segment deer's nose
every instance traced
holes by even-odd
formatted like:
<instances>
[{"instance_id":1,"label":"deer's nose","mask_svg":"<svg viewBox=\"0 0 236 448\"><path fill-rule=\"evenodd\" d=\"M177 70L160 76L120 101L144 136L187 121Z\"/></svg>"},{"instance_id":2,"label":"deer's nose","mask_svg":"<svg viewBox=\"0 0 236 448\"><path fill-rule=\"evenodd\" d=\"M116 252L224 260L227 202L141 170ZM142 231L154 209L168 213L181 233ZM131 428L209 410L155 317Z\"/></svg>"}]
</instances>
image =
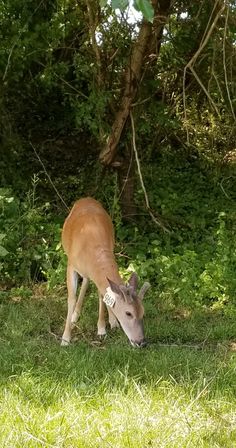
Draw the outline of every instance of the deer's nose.
<instances>
[{"instance_id":1,"label":"deer's nose","mask_svg":"<svg viewBox=\"0 0 236 448\"><path fill-rule=\"evenodd\" d=\"M147 345L147 341L144 339L140 340L142 341L131 341L131 343L134 347L135 346L139 348L142 348L146 346Z\"/></svg>"},{"instance_id":2,"label":"deer's nose","mask_svg":"<svg viewBox=\"0 0 236 448\"><path fill-rule=\"evenodd\" d=\"M147 346L147 342L144 338L138 345L141 349L142 348L146 346Z\"/></svg>"}]
</instances>

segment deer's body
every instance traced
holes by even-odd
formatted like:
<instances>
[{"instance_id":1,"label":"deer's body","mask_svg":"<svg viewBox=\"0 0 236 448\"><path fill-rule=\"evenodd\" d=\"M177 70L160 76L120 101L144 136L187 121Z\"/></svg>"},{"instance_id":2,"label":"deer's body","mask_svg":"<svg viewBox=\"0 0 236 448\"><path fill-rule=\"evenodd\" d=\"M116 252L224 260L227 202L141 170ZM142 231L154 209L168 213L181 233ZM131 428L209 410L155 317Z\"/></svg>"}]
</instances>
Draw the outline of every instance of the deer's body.
<instances>
[{"instance_id":1,"label":"deer's body","mask_svg":"<svg viewBox=\"0 0 236 448\"><path fill-rule=\"evenodd\" d=\"M118 267L114 255L114 231L111 219L100 203L92 198L83 198L76 202L73 207L63 226L62 237L62 243L68 258L67 277L68 299L68 314L65 329L62 340L62 345L66 345L70 342L72 325L79 317L83 301L90 278L98 288L99 296L99 306L98 335L103 335L106 333L105 324L105 305L103 298L106 294L116 302L111 306L107 305L109 316L109 321L112 328L119 325L118 320L133 345L144 345L144 339L142 319L143 317L143 307L141 301L136 292L137 282L137 278L135 274L131 277L129 285L125 285L119 274ZM76 301L77 279L79 274L83 280L77 304ZM145 284L141 294L143 296L148 284Z\"/></svg>"},{"instance_id":2,"label":"deer's body","mask_svg":"<svg viewBox=\"0 0 236 448\"><path fill-rule=\"evenodd\" d=\"M64 224L62 236L62 243L68 258L68 264L72 266L83 278L91 279L96 285L101 293L104 294L106 289L109 285L107 277L115 282L122 283L114 256L113 252L114 248L114 232L112 222L110 217L98 201L91 198L83 198L76 202Z\"/></svg>"}]
</instances>

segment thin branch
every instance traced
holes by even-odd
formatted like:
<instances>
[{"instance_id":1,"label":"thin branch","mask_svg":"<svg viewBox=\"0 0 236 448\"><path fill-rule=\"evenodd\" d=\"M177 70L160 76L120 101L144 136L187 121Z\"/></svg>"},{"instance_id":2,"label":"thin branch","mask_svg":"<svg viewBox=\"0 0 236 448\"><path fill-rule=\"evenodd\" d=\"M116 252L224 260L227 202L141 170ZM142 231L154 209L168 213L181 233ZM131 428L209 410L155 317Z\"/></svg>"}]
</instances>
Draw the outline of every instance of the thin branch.
<instances>
[{"instance_id":1,"label":"thin branch","mask_svg":"<svg viewBox=\"0 0 236 448\"><path fill-rule=\"evenodd\" d=\"M220 0L216 0L213 8L212 9L210 16L208 20L208 22L202 37L200 44L200 46L202 45L206 36L211 22L214 15L215 10Z\"/></svg>"},{"instance_id":2,"label":"thin branch","mask_svg":"<svg viewBox=\"0 0 236 448\"><path fill-rule=\"evenodd\" d=\"M186 66L186 68L192 66L196 61L198 57L207 44L212 33L218 21L218 20L225 8L225 4L223 4L223 5L216 15L208 32L204 40L201 44L196 52Z\"/></svg>"},{"instance_id":3,"label":"thin branch","mask_svg":"<svg viewBox=\"0 0 236 448\"><path fill-rule=\"evenodd\" d=\"M94 18L92 7L90 0L86 0L89 22L89 31L92 45L96 59L98 71L97 81L98 85L98 87L101 87L102 83L101 64L101 57L100 50L97 43L96 38L95 31L96 33L97 24Z\"/></svg>"},{"instance_id":4,"label":"thin branch","mask_svg":"<svg viewBox=\"0 0 236 448\"><path fill-rule=\"evenodd\" d=\"M213 68L212 75L215 81L219 91L222 102L224 101L224 98L222 90L220 86L219 80L218 79L214 71L214 70Z\"/></svg>"},{"instance_id":5,"label":"thin branch","mask_svg":"<svg viewBox=\"0 0 236 448\"><path fill-rule=\"evenodd\" d=\"M190 143L189 134L189 128L187 124L187 117L186 100L186 89L185 85L186 81L186 67L184 68L183 77L183 99L184 117L184 125L186 128L186 133L187 141L188 145Z\"/></svg>"},{"instance_id":6,"label":"thin branch","mask_svg":"<svg viewBox=\"0 0 236 448\"><path fill-rule=\"evenodd\" d=\"M135 133L135 129L134 122L132 113L130 110L130 115L132 130L132 137L133 147L135 155L137 166L138 171L140 180L141 186L143 190L144 195L147 209L150 210L149 198L148 197L146 189L144 183L142 174L139 160L136 145Z\"/></svg>"},{"instance_id":7,"label":"thin branch","mask_svg":"<svg viewBox=\"0 0 236 448\"><path fill-rule=\"evenodd\" d=\"M229 7L227 7L226 15L225 20L224 32L223 43L223 61L224 73L226 89L229 102L233 118L234 118L235 121L236 119L233 106L232 103L229 89L227 76L226 59L226 55L225 46L227 29L229 14Z\"/></svg>"},{"instance_id":8,"label":"thin branch","mask_svg":"<svg viewBox=\"0 0 236 448\"><path fill-rule=\"evenodd\" d=\"M212 53L211 64L210 75L208 80L207 87L207 88L209 92L211 87L213 76L213 75L215 64L216 47L214 46L213 45Z\"/></svg>"},{"instance_id":9,"label":"thin branch","mask_svg":"<svg viewBox=\"0 0 236 448\"><path fill-rule=\"evenodd\" d=\"M123 193L127 183L129 179L130 172L133 161L133 155L131 151L131 153L130 162L128 168L125 179L125 182L124 182L118 198L119 201Z\"/></svg>"},{"instance_id":10,"label":"thin branch","mask_svg":"<svg viewBox=\"0 0 236 448\"><path fill-rule=\"evenodd\" d=\"M222 191L226 197L226 198L230 200L231 199L227 193L226 192L223 186L223 181L226 179L222 179L222 181L220 183L220 187Z\"/></svg>"},{"instance_id":11,"label":"thin branch","mask_svg":"<svg viewBox=\"0 0 236 448\"><path fill-rule=\"evenodd\" d=\"M137 101L131 104L131 107L134 107L139 106L146 103L147 102L151 100L149 99L151 99L156 95L156 91L155 93L144 99L139 101Z\"/></svg>"},{"instance_id":12,"label":"thin branch","mask_svg":"<svg viewBox=\"0 0 236 448\"><path fill-rule=\"evenodd\" d=\"M226 192L223 186L223 183L228 180L232 178L235 178L235 176L230 176L223 178L220 183L220 187L222 191L223 192L227 199L232 200L232 199Z\"/></svg>"},{"instance_id":13,"label":"thin branch","mask_svg":"<svg viewBox=\"0 0 236 448\"><path fill-rule=\"evenodd\" d=\"M54 71L53 75L66 85L76 92L77 94L81 96L87 100L88 98L89 97L82 92L77 89L71 84L69 82L62 78ZM37 61L38 64L45 68L48 67L40 61Z\"/></svg>"},{"instance_id":14,"label":"thin branch","mask_svg":"<svg viewBox=\"0 0 236 448\"><path fill-rule=\"evenodd\" d=\"M141 185L144 195L145 199L146 207L154 223L160 227L165 231L169 233L171 232L154 216L154 215L150 207L150 205L148 195L144 183L139 159L136 145L135 130L134 121L133 116L131 111L130 110L130 115L132 130L132 140L134 152L140 181Z\"/></svg>"},{"instance_id":15,"label":"thin branch","mask_svg":"<svg viewBox=\"0 0 236 448\"><path fill-rule=\"evenodd\" d=\"M77 89L71 84L63 78L62 78L55 72L54 71L54 75L62 82L77 93L77 94L81 96L87 100L88 100L88 96L86 95L82 92Z\"/></svg>"},{"instance_id":16,"label":"thin branch","mask_svg":"<svg viewBox=\"0 0 236 448\"><path fill-rule=\"evenodd\" d=\"M55 185L51 179L50 175L48 173L44 164L31 141L29 142L36 156L42 167L44 172L53 188L59 198L67 210L68 212L69 210L69 208L60 194L58 190Z\"/></svg>"},{"instance_id":17,"label":"thin branch","mask_svg":"<svg viewBox=\"0 0 236 448\"><path fill-rule=\"evenodd\" d=\"M193 67L192 66L191 70L195 78L199 84L206 95L213 108L214 108L216 113L220 118L220 113L217 107L209 93L205 86L203 84Z\"/></svg>"},{"instance_id":18,"label":"thin branch","mask_svg":"<svg viewBox=\"0 0 236 448\"><path fill-rule=\"evenodd\" d=\"M198 77L196 77L196 73L193 67L200 54L203 50L207 44L215 27L220 16L225 8L225 4L223 4L223 5L216 15L207 33L204 33L205 37L203 41L201 43L198 49L184 68L183 77L183 100L184 114L185 124L187 125L187 120L186 97L185 87L186 79L186 73L188 68L189 68L203 89L214 108L217 112L218 115L220 115L216 105L215 104L209 93L205 88ZM187 139L188 144L189 142L189 134L188 125L187 127L186 125ZM216 4L213 8L215 9Z\"/></svg>"}]
</instances>

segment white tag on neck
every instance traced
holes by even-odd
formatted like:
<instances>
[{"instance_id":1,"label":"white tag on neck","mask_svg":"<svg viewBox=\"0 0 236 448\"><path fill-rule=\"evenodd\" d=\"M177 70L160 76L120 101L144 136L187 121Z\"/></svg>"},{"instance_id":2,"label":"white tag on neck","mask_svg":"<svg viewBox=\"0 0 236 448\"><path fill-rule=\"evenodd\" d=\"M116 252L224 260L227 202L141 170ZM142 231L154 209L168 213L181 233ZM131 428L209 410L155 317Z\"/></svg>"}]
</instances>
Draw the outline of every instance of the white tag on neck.
<instances>
[{"instance_id":1,"label":"white tag on neck","mask_svg":"<svg viewBox=\"0 0 236 448\"><path fill-rule=\"evenodd\" d=\"M116 301L115 297L110 288L109 286L106 290L106 292L103 297L103 301L107 306L112 307L113 307Z\"/></svg>"}]
</instances>

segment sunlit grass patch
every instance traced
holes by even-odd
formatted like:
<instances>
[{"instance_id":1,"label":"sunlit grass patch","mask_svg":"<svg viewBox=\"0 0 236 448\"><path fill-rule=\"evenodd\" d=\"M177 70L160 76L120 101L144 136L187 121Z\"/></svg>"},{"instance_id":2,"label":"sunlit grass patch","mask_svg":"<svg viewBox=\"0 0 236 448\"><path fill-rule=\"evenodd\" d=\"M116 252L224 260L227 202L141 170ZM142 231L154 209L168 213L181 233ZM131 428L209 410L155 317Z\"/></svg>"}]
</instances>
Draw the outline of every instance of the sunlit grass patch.
<instances>
[{"instance_id":1,"label":"sunlit grass patch","mask_svg":"<svg viewBox=\"0 0 236 448\"><path fill-rule=\"evenodd\" d=\"M2 327L0 343L0 446L13 448L28 447L82 447L144 448L155 447L179 448L186 447L236 447L236 356L230 336L234 334L234 322L223 315L185 313L176 319L176 312L161 310L157 316L146 315L147 333L151 342L147 348L142 350L133 349L121 331L109 332L103 344L95 344L97 310L92 305L93 295L88 299L82 318L74 332L75 341L67 348L60 347L59 340L65 319L66 303L57 291L53 294L45 291L44 295L28 297L15 302L9 295L2 300L0 308Z\"/></svg>"},{"instance_id":2,"label":"sunlit grass patch","mask_svg":"<svg viewBox=\"0 0 236 448\"><path fill-rule=\"evenodd\" d=\"M61 385L57 386L45 378L40 382L29 373L11 380L11 385L1 390L2 397L1 404L2 410L0 420L2 431L2 446L12 446L16 447L25 446L50 446L57 447L64 446L93 447L108 446L117 447L174 446L178 447L197 446L233 446L236 441L235 423L236 415L234 408L235 399L230 402L219 397L208 399L208 388L211 388L210 384L198 384L199 392L195 386L181 385L172 380L159 379L151 384L140 384L137 380L118 373L121 380L119 388L111 386L109 377L103 378L96 385L91 394L86 384L78 390L70 378L65 388ZM53 394L53 400L46 405L41 400L42 390L45 396ZM27 394L27 383L30 391L35 383L35 395Z\"/></svg>"}]
</instances>

